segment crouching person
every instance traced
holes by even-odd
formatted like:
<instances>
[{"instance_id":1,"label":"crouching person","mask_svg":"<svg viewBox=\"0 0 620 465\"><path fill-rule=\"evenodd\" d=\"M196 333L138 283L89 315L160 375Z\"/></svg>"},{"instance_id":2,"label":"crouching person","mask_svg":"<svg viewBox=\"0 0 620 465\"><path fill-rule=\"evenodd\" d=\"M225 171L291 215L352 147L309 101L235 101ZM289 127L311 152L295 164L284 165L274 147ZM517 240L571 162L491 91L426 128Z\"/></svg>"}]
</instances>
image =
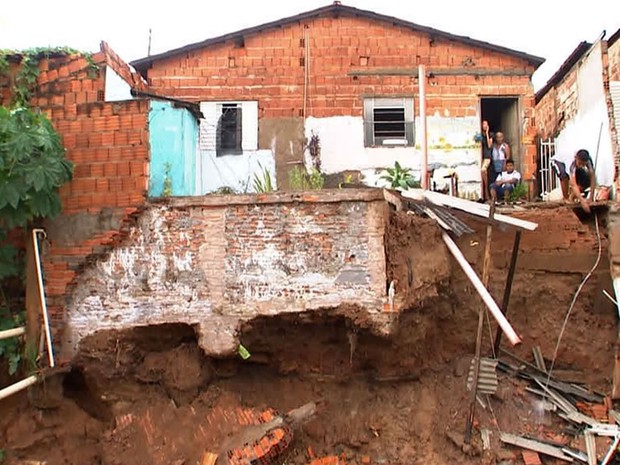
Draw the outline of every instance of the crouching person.
<instances>
[{"instance_id":1,"label":"crouching person","mask_svg":"<svg viewBox=\"0 0 620 465\"><path fill-rule=\"evenodd\" d=\"M583 149L577 151L571 164L567 172L566 168L566 164L553 157L552 159L553 167L560 180L563 196L565 200L579 201L585 212L590 212L589 202L593 202L596 188L596 176L592 161L588 151Z\"/></svg>"},{"instance_id":2,"label":"crouching person","mask_svg":"<svg viewBox=\"0 0 620 465\"><path fill-rule=\"evenodd\" d=\"M505 162L505 171L501 172L490 186L491 196L494 202L500 199L504 201L508 201L510 195L513 191L515 187L521 180L521 176L519 172L515 170L514 161L510 159Z\"/></svg>"}]
</instances>

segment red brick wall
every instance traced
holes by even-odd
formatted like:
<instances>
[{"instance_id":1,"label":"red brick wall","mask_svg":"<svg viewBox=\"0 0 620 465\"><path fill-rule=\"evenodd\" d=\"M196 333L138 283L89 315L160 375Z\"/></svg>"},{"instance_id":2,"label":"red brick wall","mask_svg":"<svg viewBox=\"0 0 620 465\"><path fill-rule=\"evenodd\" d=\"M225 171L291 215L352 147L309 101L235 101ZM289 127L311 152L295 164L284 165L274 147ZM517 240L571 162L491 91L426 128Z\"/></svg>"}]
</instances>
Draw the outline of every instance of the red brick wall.
<instances>
[{"instance_id":1,"label":"red brick wall","mask_svg":"<svg viewBox=\"0 0 620 465\"><path fill-rule=\"evenodd\" d=\"M615 41L608 49L608 57L609 75L609 79L615 81L620 81L620 39Z\"/></svg>"},{"instance_id":2,"label":"red brick wall","mask_svg":"<svg viewBox=\"0 0 620 465\"><path fill-rule=\"evenodd\" d=\"M348 72L374 69L411 69L415 75L418 64L428 65L428 69L463 68L474 62L476 68L533 72L533 68L522 60L483 49L439 39L431 43L428 35L377 21L348 17L318 19L267 31L246 37L242 48L231 42L183 54L156 62L148 72L148 81L156 92L191 101L255 99L259 101L260 118L291 117L303 116L304 67L300 64L305 52L301 42L307 30L310 38L310 73L308 91L308 116L321 117L344 115L361 116L363 111L363 96L418 94L417 76L349 76ZM532 121L534 100L529 76L509 76L437 75L427 86L427 102L428 114L449 112L450 117L479 115L479 96L520 96L524 117ZM530 123L523 134L526 164L535 162L534 128ZM368 57L368 66L361 66L361 57Z\"/></svg>"},{"instance_id":3,"label":"red brick wall","mask_svg":"<svg viewBox=\"0 0 620 465\"><path fill-rule=\"evenodd\" d=\"M104 53L98 53L93 58L99 65L99 70L93 70L85 58L78 55L41 60L38 82L30 103L46 113L61 136L67 157L75 164L73 180L61 188L62 214L58 218L44 222L49 240L44 257L45 281L51 316L54 321L60 321L63 316L65 290L76 274L92 255L102 253L120 233L124 221L144 203L148 184L149 137L148 132L149 101L104 102ZM2 100L6 103L10 98L10 83L6 80L0 84Z\"/></svg>"},{"instance_id":4,"label":"red brick wall","mask_svg":"<svg viewBox=\"0 0 620 465\"><path fill-rule=\"evenodd\" d=\"M171 199L167 204L148 206L127 230L124 241L108 254L100 256L77 276L70 287L63 344L64 353L70 354L83 337L101 329L123 329L151 324L182 323L196 325L203 349L216 356L234 353L238 346L238 324L258 316L288 312L321 311L343 307L342 311L351 311L362 325L365 319L380 326L387 318L381 311L386 300L386 256L384 239L388 212L381 190L343 189L303 195L291 193L274 193L261 196L208 196Z\"/></svg>"},{"instance_id":5,"label":"red brick wall","mask_svg":"<svg viewBox=\"0 0 620 465\"><path fill-rule=\"evenodd\" d=\"M574 118L578 110L578 89L577 80L578 68L576 65L558 84L549 90L536 106L535 110L537 131L541 137L552 137L557 135L561 131L568 121Z\"/></svg>"}]
</instances>

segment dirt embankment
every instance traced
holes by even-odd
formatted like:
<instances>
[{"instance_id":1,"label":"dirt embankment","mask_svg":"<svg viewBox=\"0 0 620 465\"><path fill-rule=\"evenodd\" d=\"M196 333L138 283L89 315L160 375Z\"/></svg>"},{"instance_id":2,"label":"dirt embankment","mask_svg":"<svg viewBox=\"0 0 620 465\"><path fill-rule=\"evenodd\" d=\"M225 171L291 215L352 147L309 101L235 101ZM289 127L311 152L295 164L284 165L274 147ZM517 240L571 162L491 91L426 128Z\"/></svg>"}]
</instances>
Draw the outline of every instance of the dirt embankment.
<instances>
[{"instance_id":1,"label":"dirt embankment","mask_svg":"<svg viewBox=\"0 0 620 465\"><path fill-rule=\"evenodd\" d=\"M240 427L234 418L239 409L287 411L310 401L318 401L318 415L297 433L287 464L310 464L309 449L315 456L344 455L349 463L418 464L493 463L513 452L502 450L495 434L491 451L482 456L467 457L446 438L446 431L463 431L467 409L466 372L473 353L479 298L457 265L448 256L439 239L438 230L430 221L401 214L392 217L386 245L389 259L388 278L396 281L396 298L410 309L399 316L390 339L375 336L338 312L259 318L242 327L241 341L251 354L250 359L206 359L198 348L192 327L171 325L97 334L84 340L73 371L64 378L64 397L52 408L41 410L31 408L25 395L0 403L0 440L9 464L19 464L24 459L45 461L49 464L197 464L206 450L216 451L225 438ZM551 358L561 326L576 289L597 257L598 245L593 224L580 224L575 218L558 216L557 211L530 211L527 218L540 224L538 232L524 234L508 317L525 342L513 352L531 361L531 347L540 346L545 358ZM578 369L585 382L608 393L617 322L613 306L599 296L609 287L604 233L601 263L574 306L558 354L556 367ZM517 381L501 376L499 394L493 398L493 411L479 410L479 425L517 432L529 422L540 423ZM501 301L514 232L498 230L493 237L493 267L490 288L497 301ZM459 245L479 271L484 241L484 224L467 220L477 233L459 239ZM489 354L490 336L485 328L484 352Z\"/></svg>"}]
</instances>

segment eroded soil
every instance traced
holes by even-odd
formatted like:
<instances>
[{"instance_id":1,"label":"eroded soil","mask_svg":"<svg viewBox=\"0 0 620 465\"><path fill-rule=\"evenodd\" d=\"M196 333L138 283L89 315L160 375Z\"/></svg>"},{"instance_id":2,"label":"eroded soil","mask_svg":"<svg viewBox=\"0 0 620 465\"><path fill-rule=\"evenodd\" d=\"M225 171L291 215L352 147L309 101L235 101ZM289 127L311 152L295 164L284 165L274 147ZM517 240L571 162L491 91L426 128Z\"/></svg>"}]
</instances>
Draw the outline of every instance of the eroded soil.
<instances>
[{"instance_id":1,"label":"eroded soil","mask_svg":"<svg viewBox=\"0 0 620 465\"><path fill-rule=\"evenodd\" d=\"M0 403L0 442L7 464L24 464L26 459L53 464L198 464L206 451L216 452L224 440L240 428L232 414L240 408L284 412L311 401L318 402L318 414L298 431L285 463L306 465L313 457L344 456L347 463L417 464L492 463L517 459L517 451L500 446L497 430L544 435L560 434L562 425L539 410L521 382L501 373L499 391L491 400L492 409L478 407L475 447L466 454L447 436L462 434L468 409L467 373L474 349L479 299L459 268L448 257L430 223L409 217L394 218L387 251L400 257L391 261L391 278L407 284L400 296L412 308L399 316L392 338L377 337L337 312L254 320L243 328L241 341L253 355L248 359L207 360L198 348L193 329L182 325L142 328L121 333L99 333L84 341L71 373L63 377L61 395L43 409L33 408L25 394ZM525 233L508 318L523 338L522 346L509 350L531 362L531 348L539 345L546 359L551 359L562 323L577 287L597 257L598 244L593 223L582 224L572 217L558 218L558 211L527 211L527 218L540 224L539 232ZM609 393L616 333L615 308L601 295L603 289L610 290L604 233L601 265L584 288L572 312L558 352L556 369L572 369L579 380L604 393ZM497 301L501 301L514 231L497 231L493 237L493 265L490 287ZM479 271L484 240L484 225L468 220L478 233L460 238L458 244ZM408 247L428 247L427 262L411 263ZM478 429L491 429L492 450L481 452ZM485 328L484 353L490 355L490 332ZM423 296L423 305L415 305L415 291ZM50 395L56 393L50 380Z\"/></svg>"}]
</instances>

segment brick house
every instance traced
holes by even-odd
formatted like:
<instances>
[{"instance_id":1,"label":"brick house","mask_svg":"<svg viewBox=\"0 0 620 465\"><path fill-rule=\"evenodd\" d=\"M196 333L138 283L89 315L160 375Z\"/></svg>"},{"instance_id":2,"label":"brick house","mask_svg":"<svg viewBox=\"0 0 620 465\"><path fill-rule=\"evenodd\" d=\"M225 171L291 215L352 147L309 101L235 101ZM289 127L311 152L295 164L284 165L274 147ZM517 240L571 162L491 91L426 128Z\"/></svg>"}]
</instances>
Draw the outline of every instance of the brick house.
<instances>
[{"instance_id":1,"label":"brick house","mask_svg":"<svg viewBox=\"0 0 620 465\"><path fill-rule=\"evenodd\" d=\"M170 147L177 147L175 160L183 158L184 168L172 168L173 193L202 194L227 186L242 192L251 189L251 178L261 167L270 169L280 187L286 187L290 168L303 163L308 142L313 134L319 137L321 170L325 173L360 172L370 184L382 168L393 166L395 161L419 171L421 158L418 90L418 65L426 65L429 163L445 170L457 168L463 193L478 196L480 149L473 139L482 118L490 120L493 129L504 131L526 180L536 171L535 129L533 120L534 94L530 77L544 59L481 41L456 35L336 3L318 9L134 61L133 65L146 80L152 93L199 104L204 118L197 123L164 105L151 111L182 123L185 129L165 137L152 128L151 195L161 194L164 165L172 161Z\"/></svg>"},{"instance_id":2,"label":"brick house","mask_svg":"<svg viewBox=\"0 0 620 465\"><path fill-rule=\"evenodd\" d=\"M620 147L617 130L620 124L620 29L607 39L603 35L595 43L581 42L569 56L544 87L536 93L536 122L538 134L541 139L553 138L555 152L573 153L580 148L586 148L595 160L597 175L597 182L601 185L612 186L617 177L617 169L620 158ZM553 186L553 179L549 179L548 185Z\"/></svg>"}]
</instances>

